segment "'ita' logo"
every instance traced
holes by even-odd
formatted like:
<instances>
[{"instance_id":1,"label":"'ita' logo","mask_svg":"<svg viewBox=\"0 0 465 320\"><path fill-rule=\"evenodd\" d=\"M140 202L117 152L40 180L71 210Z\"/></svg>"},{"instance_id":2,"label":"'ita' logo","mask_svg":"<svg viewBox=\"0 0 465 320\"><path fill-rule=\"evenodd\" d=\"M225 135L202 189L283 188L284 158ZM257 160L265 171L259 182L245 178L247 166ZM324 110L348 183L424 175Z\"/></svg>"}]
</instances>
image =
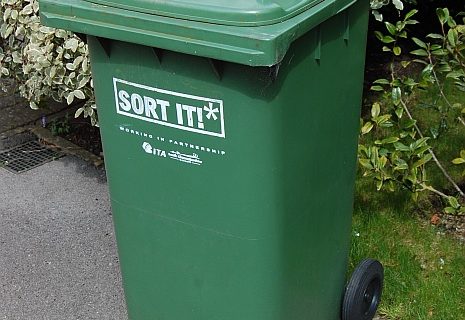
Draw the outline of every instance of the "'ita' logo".
<instances>
[{"instance_id":1,"label":"'ita' logo","mask_svg":"<svg viewBox=\"0 0 465 320\"><path fill-rule=\"evenodd\" d=\"M155 148L149 143L148 142L144 142L142 145L143 150L147 153L149 154L153 154L153 155L166 158L167 157L166 152L166 151Z\"/></svg>"},{"instance_id":2,"label":"'ita' logo","mask_svg":"<svg viewBox=\"0 0 465 320\"><path fill-rule=\"evenodd\" d=\"M162 89L129 82L124 80L113 78L114 90L117 114L153 123L159 125L216 137L225 138L225 131L223 107L223 101L221 100L191 95Z\"/></svg>"},{"instance_id":3,"label":"'ita' logo","mask_svg":"<svg viewBox=\"0 0 465 320\"><path fill-rule=\"evenodd\" d=\"M170 159L190 164L197 165L202 165L203 161L200 159L199 155L195 153L190 154L180 153L182 152L171 150L173 151L169 151L168 156ZM148 154L164 158L167 158L167 154L166 151L153 147L150 143L146 142L145 141L142 145L142 149Z\"/></svg>"}]
</instances>

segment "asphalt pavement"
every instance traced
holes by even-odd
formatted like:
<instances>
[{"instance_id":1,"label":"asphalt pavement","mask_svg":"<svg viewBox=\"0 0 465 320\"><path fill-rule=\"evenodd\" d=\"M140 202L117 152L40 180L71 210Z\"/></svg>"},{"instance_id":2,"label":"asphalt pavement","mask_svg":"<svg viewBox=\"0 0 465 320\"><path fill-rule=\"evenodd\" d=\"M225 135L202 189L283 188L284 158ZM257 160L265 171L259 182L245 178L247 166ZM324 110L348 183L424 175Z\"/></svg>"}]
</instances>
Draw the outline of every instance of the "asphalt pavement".
<instances>
[{"instance_id":1,"label":"asphalt pavement","mask_svg":"<svg viewBox=\"0 0 465 320\"><path fill-rule=\"evenodd\" d=\"M94 167L102 162L96 161L97 157L69 142L52 137L46 129L41 127L44 122L63 115L67 111L74 114L75 108L50 101L38 110L32 110L26 101L19 96L14 81L0 78L0 87L6 87L6 91L0 93L0 152L38 137L50 144L57 145L68 154L76 154L80 158L70 155L19 174L11 173L0 165L0 320L128 320L122 286L107 186L104 169Z\"/></svg>"},{"instance_id":2,"label":"asphalt pavement","mask_svg":"<svg viewBox=\"0 0 465 320\"><path fill-rule=\"evenodd\" d=\"M21 174L14 174L0 167L0 320L52 320L97 319L126 320L127 316L120 274L106 180L104 171L86 162L71 156L67 156L59 160L53 161Z\"/></svg>"}]
</instances>

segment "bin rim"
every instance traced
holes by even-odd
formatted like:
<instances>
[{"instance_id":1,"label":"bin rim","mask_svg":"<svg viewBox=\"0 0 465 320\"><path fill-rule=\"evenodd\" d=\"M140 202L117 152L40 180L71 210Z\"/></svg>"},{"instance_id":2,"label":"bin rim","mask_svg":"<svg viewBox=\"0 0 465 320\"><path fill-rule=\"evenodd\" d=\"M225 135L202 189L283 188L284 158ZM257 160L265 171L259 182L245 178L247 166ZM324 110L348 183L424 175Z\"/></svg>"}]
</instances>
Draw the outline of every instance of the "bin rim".
<instances>
[{"instance_id":1,"label":"bin rim","mask_svg":"<svg viewBox=\"0 0 465 320\"><path fill-rule=\"evenodd\" d=\"M242 26L258 26L278 23L287 20L325 0L263 0L259 1L241 0L237 0L233 1L229 0L172 0L168 1L140 0L83 0L92 3L99 4L131 11L187 20L225 25Z\"/></svg>"},{"instance_id":2,"label":"bin rim","mask_svg":"<svg viewBox=\"0 0 465 320\"><path fill-rule=\"evenodd\" d=\"M222 25L174 18L138 12L97 4L84 0L39 0L41 23L47 26L68 30L78 33L131 43L224 61L232 62L250 66L272 66L280 63L292 42L331 17L344 11L358 0L325 0L305 11L293 17L282 22L269 25L251 27Z\"/></svg>"}]
</instances>

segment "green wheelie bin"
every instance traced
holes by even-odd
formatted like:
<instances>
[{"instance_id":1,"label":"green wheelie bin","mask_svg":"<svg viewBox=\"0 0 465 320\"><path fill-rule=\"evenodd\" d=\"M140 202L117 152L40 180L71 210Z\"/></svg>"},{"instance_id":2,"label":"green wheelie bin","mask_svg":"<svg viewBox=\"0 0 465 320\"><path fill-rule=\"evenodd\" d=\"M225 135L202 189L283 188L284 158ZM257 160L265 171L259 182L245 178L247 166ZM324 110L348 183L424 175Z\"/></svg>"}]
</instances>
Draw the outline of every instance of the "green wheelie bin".
<instances>
[{"instance_id":1,"label":"green wheelie bin","mask_svg":"<svg viewBox=\"0 0 465 320\"><path fill-rule=\"evenodd\" d=\"M364 61L368 14L368 0L40 0L41 21L44 25L70 30L88 40L115 227L129 317L134 320L298 320L372 319L381 295L383 268L376 260L364 260L346 285Z\"/></svg>"}]
</instances>

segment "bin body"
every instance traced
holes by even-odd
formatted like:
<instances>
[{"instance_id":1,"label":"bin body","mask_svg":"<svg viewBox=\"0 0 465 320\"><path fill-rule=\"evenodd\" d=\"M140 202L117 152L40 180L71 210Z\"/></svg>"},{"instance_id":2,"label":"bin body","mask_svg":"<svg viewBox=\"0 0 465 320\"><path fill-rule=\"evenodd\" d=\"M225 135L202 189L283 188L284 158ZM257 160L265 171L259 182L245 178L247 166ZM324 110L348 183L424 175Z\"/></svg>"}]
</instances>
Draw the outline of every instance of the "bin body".
<instances>
[{"instance_id":1,"label":"bin body","mask_svg":"<svg viewBox=\"0 0 465 320\"><path fill-rule=\"evenodd\" d=\"M339 319L349 252L352 205L368 11L366 1L358 1L309 31L292 43L280 63L272 67L250 66L120 41L88 37L113 215L127 304L130 319L251 320L334 320Z\"/></svg>"}]
</instances>

